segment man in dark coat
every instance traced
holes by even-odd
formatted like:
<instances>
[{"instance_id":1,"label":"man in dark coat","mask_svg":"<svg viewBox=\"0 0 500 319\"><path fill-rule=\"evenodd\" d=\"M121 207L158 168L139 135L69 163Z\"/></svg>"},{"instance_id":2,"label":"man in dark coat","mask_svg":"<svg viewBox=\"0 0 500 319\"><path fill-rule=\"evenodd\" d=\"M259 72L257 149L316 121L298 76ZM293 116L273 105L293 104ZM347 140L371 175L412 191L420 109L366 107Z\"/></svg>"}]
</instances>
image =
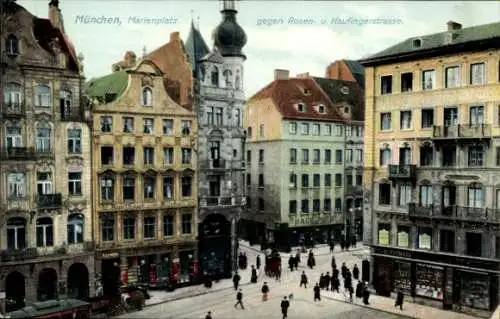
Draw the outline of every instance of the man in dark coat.
<instances>
[{"instance_id":1,"label":"man in dark coat","mask_svg":"<svg viewBox=\"0 0 500 319\"><path fill-rule=\"evenodd\" d=\"M257 255L256 260L256 268L259 269L260 269L261 262L260 255Z\"/></svg>"},{"instance_id":2,"label":"man in dark coat","mask_svg":"<svg viewBox=\"0 0 500 319\"><path fill-rule=\"evenodd\" d=\"M238 267L241 269L243 269L244 265L243 257L243 253L240 252L238 256Z\"/></svg>"},{"instance_id":3,"label":"man in dark coat","mask_svg":"<svg viewBox=\"0 0 500 319\"><path fill-rule=\"evenodd\" d=\"M309 268L312 269L314 268L315 264L315 259L313 255L309 255L308 261L307 263Z\"/></svg>"},{"instance_id":4,"label":"man in dark coat","mask_svg":"<svg viewBox=\"0 0 500 319\"><path fill-rule=\"evenodd\" d=\"M275 278L276 276L276 280L280 280L281 278L281 274L282 270L281 265L276 269Z\"/></svg>"},{"instance_id":5,"label":"man in dark coat","mask_svg":"<svg viewBox=\"0 0 500 319\"><path fill-rule=\"evenodd\" d=\"M346 278L346 275L348 271L348 269L345 264L345 263L346 262L342 263L341 270L341 274L344 279Z\"/></svg>"},{"instance_id":6,"label":"man in dark coat","mask_svg":"<svg viewBox=\"0 0 500 319\"><path fill-rule=\"evenodd\" d=\"M332 255L331 264L332 269L335 268L336 268L336 261L335 256Z\"/></svg>"},{"instance_id":7,"label":"man in dark coat","mask_svg":"<svg viewBox=\"0 0 500 319\"><path fill-rule=\"evenodd\" d=\"M329 273L328 271L324 277L324 288L327 290L329 290L330 283L331 279L331 277Z\"/></svg>"},{"instance_id":8,"label":"man in dark coat","mask_svg":"<svg viewBox=\"0 0 500 319\"><path fill-rule=\"evenodd\" d=\"M251 268L252 266L251 275L251 283L257 283L257 272L254 266L252 264Z\"/></svg>"},{"instance_id":9,"label":"man in dark coat","mask_svg":"<svg viewBox=\"0 0 500 319\"><path fill-rule=\"evenodd\" d=\"M212 311L208 311L206 316L205 319L212 319L211 312Z\"/></svg>"},{"instance_id":10,"label":"man in dark coat","mask_svg":"<svg viewBox=\"0 0 500 319\"><path fill-rule=\"evenodd\" d=\"M313 291L314 289L314 301L320 301L321 299L320 292L320 288L318 283L316 283L316 286L315 284Z\"/></svg>"},{"instance_id":11,"label":"man in dark coat","mask_svg":"<svg viewBox=\"0 0 500 319\"><path fill-rule=\"evenodd\" d=\"M368 285L367 282L365 282L363 292L363 302L365 305L369 305L369 299L370 293L368 289Z\"/></svg>"},{"instance_id":12,"label":"man in dark coat","mask_svg":"<svg viewBox=\"0 0 500 319\"><path fill-rule=\"evenodd\" d=\"M404 295L403 293L400 289L397 293L397 295L395 303L395 307L399 306L401 311L402 309L403 311Z\"/></svg>"},{"instance_id":13,"label":"man in dark coat","mask_svg":"<svg viewBox=\"0 0 500 319\"><path fill-rule=\"evenodd\" d=\"M336 278L337 280L339 276L339 270L335 267L334 266L332 273L332 277Z\"/></svg>"},{"instance_id":14,"label":"man in dark coat","mask_svg":"<svg viewBox=\"0 0 500 319\"><path fill-rule=\"evenodd\" d=\"M305 289L306 287L307 289L307 285L308 281L307 276L304 271L302 273L299 287L302 287L303 284Z\"/></svg>"},{"instance_id":15,"label":"man in dark coat","mask_svg":"<svg viewBox=\"0 0 500 319\"><path fill-rule=\"evenodd\" d=\"M359 269L356 264L355 264L353 268L352 273L354 279L357 280L359 279Z\"/></svg>"},{"instance_id":16,"label":"man in dark coat","mask_svg":"<svg viewBox=\"0 0 500 319\"><path fill-rule=\"evenodd\" d=\"M357 240L356 236L354 236L352 237L351 246L355 248L356 248L357 244Z\"/></svg>"},{"instance_id":17,"label":"man in dark coat","mask_svg":"<svg viewBox=\"0 0 500 319\"><path fill-rule=\"evenodd\" d=\"M345 242L343 238L340 243L341 249L343 252L345 248Z\"/></svg>"},{"instance_id":18,"label":"man in dark coat","mask_svg":"<svg viewBox=\"0 0 500 319\"><path fill-rule=\"evenodd\" d=\"M330 240L329 245L331 254L332 252L333 254L334 248L334 244L333 240Z\"/></svg>"},{"instance_id":19,"label":"man in dark coat","mask_svg":"<svg viewBox=\"0 0 500 319\"><path fill-rule=\"evenodd\" d=\"M287 318L287 315L288 309L290 305L289 301L288 301L286 296L285 296L281 303L281 309L283 317L283 319Z\"/></svg>"},{"instance_id":20,"label":"man in dark coat","mask_svg":"<svg viewBox=\"0 0 500 319\"><path fill-rule=\"evenodd\" d=\"M243 256L243 269L247 269L248 263L248 261L246 253L244 251Z\"/></svg>"},{"instance_id":21,"label":"man in dark coat","mask_svg":"<svg viewBox=\"0 0 500 319\"><path fill-rule=\"evenodd\" d=\"M319 278L319 285L320 289L323 289L325 285L325 280L324 275L322 272Z\"/></svg>"},{"instance_id":22,"label":"man in dark coat","mask_svg":"<svg viewBox=\"0 0 500 319\"><path fill-rule=\"evenodd\" d=\"M364 285L363 282L359 281L356 287L355 296L356 296L356 300L361 299L363 296Z\"/></svg>"},{"instance_id":23,"label":"man in dark coat","mask_svg":"<svg viewBox=\"0 0 500 319\"><path fill-rule=\"evenodd\" d=\"M290 255L288 262L290 270L291 271L293 271L294 267L294 260L292 255Z\"/></svg>"},{"instance_id":24,"label":"man in dark coat","mask_svg":"<svg viewBox=\"0 0 500 319\"><path fill-rule=\"evenodd\" d=\"M263 295L262 296L262 301L264 301L264 302L268 300L268 294L270 290L268 285L267 282L264 282L263 287L262 285L261 291Z\"/></svg>"},{"instance_id":25,"label":"man in dark coat","mask_svg":"<svg viewBox=\"0 0 500 319\"><path fill-rule=\"evenodd\" d=\"M312 250L310 250L309 253L308 257L311 258L315 257L314 256L314 254Z\"/></svg>"},{"instance_id":26,"label":"man in dark coat","mask_svg":"<svg viewBox=\"0 0 500 319\"><path fill-rule=\"evenodd\" d=\"M237 301L235 305L234 306L236 309L239 304L241 308L241 309L245 309L243 304L242 301L243 295L241 289L240 289L237 294L236 297Z\"/></svg>"},{"instance_id":27,"label":"man in dark coat","mask_svg":"<svg viewBox=\"0 0 500 319\"><path fill-rule=\"evenodd\" d=\"M299 262L300 264L300 251L297 251L296 256L295 255L297 266Z\"/></svg>"},{"instance_id":28,"label":"man in dark coat","mask_svg":"<svg viewBox=\"0 0 500 319\"><path fill-rule=\"evenodd\" d=\"M236 271L233 277L233 285L235 290L238 290L239 282L241 278L237 272Z\"/></svg>"},{"instance_id":29,"label":"man in dark coat","mask_svg":"<svg viewBox=\"0 0 500 319\"><path fill-rule=\"evenodd\" d=\"M349 287L352 287L352 280L349 274L345 277L344 282L344 288L346 292L349 290Z\"/></svg>"},{"instance_id":30,"label":"man in dark coat","mask_svg":"<svg viewBox=\"0 0 500 319\"><path fill-rule=\"evenodd\" d=\"M332 276L331 281L331 290L336 292L339 293L340 281L338 277L339 276Z\"/></svg>"}]
</instances>

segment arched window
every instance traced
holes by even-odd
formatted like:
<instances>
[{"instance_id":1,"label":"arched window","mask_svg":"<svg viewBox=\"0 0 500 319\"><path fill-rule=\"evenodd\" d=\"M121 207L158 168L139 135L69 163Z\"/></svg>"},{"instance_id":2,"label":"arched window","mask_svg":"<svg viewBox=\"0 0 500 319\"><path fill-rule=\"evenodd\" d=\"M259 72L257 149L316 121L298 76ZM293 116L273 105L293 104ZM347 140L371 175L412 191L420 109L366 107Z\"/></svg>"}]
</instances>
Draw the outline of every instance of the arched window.
<instances>
[{"instance_id":1,"label":"arched window","mask_svg":"<svg viewBox=\"0 0 500 319\"><path fill-rule=\"evenodd\" d=\"M248 127L247 130L247 137L251 138L252 136L252 127Z\"/></svg>"},{"instance_id":2,"label":"arched window","mask_svg":"<svg viewBox=\"0 0 500 319\"><path fill-rule=\"evenodd\" d=\"M241 84L240 71L238 70L236 71L235 82L235 87L236 89L240 89Z\"/></svg>"},{"instance_id":3,"label":"arched window","mask_svg":"<svg viewBox=\"0 0 500 319\"><path fill-rule=\"evenodd\" d=\"M215 86L219 86L219 71L217 67L214 67L214 68L211 73L211 84Z\"/></svg>"},{"instance_id":4,"label":"arched window","mask_svg":"<svg viewBox=\"0 0 500 319\"><path fill-rule=\"evenodd\" d=\"M7 149L9 149L23 147L23 143L21 125L18 123L12 123L12 122L6 124L6 135L5 133L6 141L6 145Z\"/></svg>"},{"instance_id":5,"label":"arched window","mask_svg":"<svg viewBox=\"0 0 500 319\"><path fill-rule=\"evenodd\" d=\"M15 36L11 34L6 38L5 43L6 54L11 57L19 55L19 40Z\"/></svg>"},{"instance_id":6,"label":"arched window","mask_svg":"<svg viewBox=\"0 0 500 319\"><path fill-rule=\"evenodd\" d=\"M223 71L223 75L225 79L225 83L226 87L232 87L231 79L232 75L232 71L228 69L227 69Z\"/></svg>"},{"instance_id":7,"label":"arched window","mask_svg":"<svg viewBox=\"0 0 500 319\"><path fill-rule=\"evenodd\" d=\"M63 117L64 116L68 116L71 114L72 96L71 92L66 90L62 90L61 92L60 90L60 111Z\"/></svg>"},{"instance_id":8,"label":"arched window","mask_svg":"<svg viewBox=\"0 0 500 319\"><path fill-rule=\"evenodd\" d=\"M84 239L84 218L83 214L72 214L68 217L67 230L67 240L68 244L70 244L83 243Z\"/></svg>"},{"instance_id":9,"label":"arched window","mask_svg":"<svg viewBox=\"0 0 500 319\"><path fill-rule=\"evenodd\" d=\"M44 218L38 218L36 222L36 241L37 247L49 247L53 246L53 221L51 218L47 217L42 217Z\"/></svg>"},{"instance_id":10,"label":"arched window","mask_svg":"<svg viewBox=\"0 0 500 319\"><path fill-rule=\"evenodd\" d=\"M7 245L8 249L22 249L26 248L26 219L18 217L13 217L15 218L10 218L7 222Z\"/></svg>"},{"instance_id":11,"label":"arched window","mask_svg":"<svg viewBox=\"0 0 500 319\"><path fill-rule=\"evenodd\" d=\"M6 83L4 87L4 101L8 108L12 108L19 107L21 104L22 98L21 89L21 85L20 85L16 83Z\"/></svg>"},{"instance_id":12,"label":"arched window","mask_svg":"<svg viewBox=\"0 0 500 319\"><path fill-rule=\"evenodd\" d=\"M152 102L153 94L152 89L148 87L144 87L142 91L142 102L143 106L152 106Z\"/></svg>"},{"instance_id":13,"label":"arched window","mask_svg":"<svg viewBox=\"0 0 500 319\"><path fill-rule=\"evenodd\" d=\"M52 104L51 88L49 86L45 85L37 85L35 91L35 106L40 107L50 107Z\"/></svg>"},{"instance_id":14,"label":"arched window","mask_svg":"<svg viewBox=\"0 0 500 319\"><path fill-rule=\"evenodd\" d=\"M51 129L50 125L43 123L38 123L36 129L36 151L39 153L49 153L52 151L51 142Z\"/></svg>"}]
</instances>

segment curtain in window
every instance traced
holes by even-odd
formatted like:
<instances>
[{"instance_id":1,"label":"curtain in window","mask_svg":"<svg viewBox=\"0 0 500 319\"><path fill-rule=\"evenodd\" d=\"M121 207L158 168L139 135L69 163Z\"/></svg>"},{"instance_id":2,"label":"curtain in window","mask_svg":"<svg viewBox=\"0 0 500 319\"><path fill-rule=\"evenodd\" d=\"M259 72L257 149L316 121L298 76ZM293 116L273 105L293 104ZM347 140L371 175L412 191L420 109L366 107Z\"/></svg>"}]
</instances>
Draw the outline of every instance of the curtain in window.
<instances>
[{"instance_id":1,"label":"curtain in window","mask_svg":"<svg viewBox=\"0 0 500 319\"><path fill-rule=\"evenodd\" d=\"M428 207L432 205L433 203L433 190L432 186L428 185L423 185L425 186L420 186L420 205L424 207Z\"/></svg>"}]
</instances>

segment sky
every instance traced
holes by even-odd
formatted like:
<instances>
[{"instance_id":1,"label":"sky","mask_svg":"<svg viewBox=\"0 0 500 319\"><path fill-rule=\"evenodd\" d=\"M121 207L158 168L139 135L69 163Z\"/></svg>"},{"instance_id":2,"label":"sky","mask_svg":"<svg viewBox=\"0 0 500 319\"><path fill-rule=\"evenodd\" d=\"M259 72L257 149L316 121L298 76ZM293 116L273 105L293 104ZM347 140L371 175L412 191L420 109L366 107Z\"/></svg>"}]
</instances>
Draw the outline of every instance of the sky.
<instances>
[{"instance_id":1,"label":"sky","mask_svg":"<svg viewBox=\"0 0 500 319\"><path fill-rule=\"evenodd\" d=\"M237 2L238 15L236 19L246 32L248 41L243 51L246 55L244 84L246 96L250 97L273 80L274 69L287 69L292 76L306 71L315 76L324 76L328 64L340 59L359 59L378 52L410 37L446 31L446 22L451 20L461 23L463 27L500 21L500 1L427 1L400 2L396 1L377 2L363 1L272 1L245 0ZM105 75L111 72L111 65L122 60L126 50L133 50L139 58L145 48L149 52L167 43L171 32L179 31L182 39L186 40L192 19L196 20L209 48L213 45L212 30L221 22L220 1L156 0L59 0L66 31L78 52L83 54L85 75L88 79ZM17 2L38 17L47 18L49 0L18 0ZM112 23L83 23L79 16L112 18ZM156 23L147 23L133 17L157 19Z\"/></svg>"}]
</instances>

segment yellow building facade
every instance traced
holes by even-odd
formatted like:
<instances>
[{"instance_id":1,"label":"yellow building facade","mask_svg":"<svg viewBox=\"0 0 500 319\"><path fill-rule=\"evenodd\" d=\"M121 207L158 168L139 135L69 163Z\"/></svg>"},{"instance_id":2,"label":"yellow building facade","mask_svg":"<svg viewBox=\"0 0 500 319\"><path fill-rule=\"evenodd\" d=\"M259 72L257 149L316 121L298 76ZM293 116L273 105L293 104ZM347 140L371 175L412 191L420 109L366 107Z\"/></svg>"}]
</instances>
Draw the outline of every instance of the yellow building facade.
<instances>
[{"instance_id":1,"label":"yellow building facade","mask_svg":"<svg viewBox=\"0 0 500 319\"><path fill-rule=\"evenodd\" d=\"M133 62L131 68L119 70L107 76L87 83L87 93L94 100L93 115L93 155L94 237L98 247L97 267L101 271L103 287L117 276L117 265L121 270L121 280L127 284L138 282L159 285L173 279L178 283L190 281L189 268L197 253L196 237L198 220L197 207L196 140L197 121L194 112L175 103L166 92L162 72L150 61ZM175 268L176 275L171 275Z\"/></svg>"},{"instance_id":2,"label":"yellow building facade","mask_svg":"<svg viewBox=\"0 0 500 319\"><path fill-rule=\"evenodd\" d=\"M498 292L500 256L500 24L496 23L462 29L460 24L449 21L447 32L408 39L363 61L365 67L366 85L364 195L365 207L364 216L365 242L372 247L372 266L373 284L378 293L388 295L400 289L436 306L479 313L489 313L498 303ZM473 287L481 287L480 294Z\"/></svg>"}]
</instances>

